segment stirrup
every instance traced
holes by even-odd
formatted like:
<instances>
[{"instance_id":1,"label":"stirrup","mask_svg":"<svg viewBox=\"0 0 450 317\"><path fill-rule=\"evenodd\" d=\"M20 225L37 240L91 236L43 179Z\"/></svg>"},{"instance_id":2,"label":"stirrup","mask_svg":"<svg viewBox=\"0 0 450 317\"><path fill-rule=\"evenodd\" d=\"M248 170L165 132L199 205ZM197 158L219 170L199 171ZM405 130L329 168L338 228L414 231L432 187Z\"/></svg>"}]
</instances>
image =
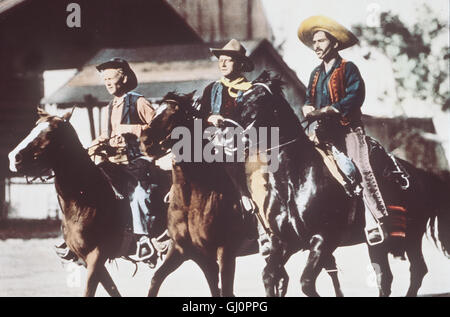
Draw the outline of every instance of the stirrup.
<instances>
[{"instance_id":1,"label":"stirrup","mask_svg":"<svg viewBox=\"0 0 450 317\"><path fill-rule=\"evenodd\" d=\"M384 232L381 226L381 222L377 222L377 227L373 229L367 230L369 229L364 229L366 237L366 240L369 246L374 246L383 243L385 239L384 234ZM369 239L369 236L371 232L375 232L376 230L379 234L379 240L377 240L373 241Z\"/></svg>"},{"instance_id":2,"label":"stirrup","mask_svg":"<svg viewBox=\"0 0 450 317\"><path fill-rule=\"evenodd\" d=\"M142 236L138 242L137 240L137 245L135 257L136 257L138 261L144 261L151 258L152 257L154 253L154 249L152 245L148 236Z\"/></svg>"}]
</instances>

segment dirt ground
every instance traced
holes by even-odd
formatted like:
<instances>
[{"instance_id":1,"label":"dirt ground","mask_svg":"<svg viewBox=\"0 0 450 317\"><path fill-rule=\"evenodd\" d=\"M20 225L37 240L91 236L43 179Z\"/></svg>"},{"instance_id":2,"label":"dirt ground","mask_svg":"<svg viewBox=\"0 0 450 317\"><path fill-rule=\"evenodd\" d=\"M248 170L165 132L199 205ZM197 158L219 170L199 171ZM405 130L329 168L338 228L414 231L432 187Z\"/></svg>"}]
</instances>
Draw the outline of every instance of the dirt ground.
<instances>
[{"instance_id":1,"label":"dirt ground","mask_svg":"<svg viewBox=\"0 0 450 317\"><path fill-rule=\"evenodd\" d=\"M85 279L85 269L72 264L63 266L51 247L60 240L56 238L27 239L29 240L17 239L0 240L0 296L82 296ZM339 248L335 253L343 292L347 296L378 296L374 273L369 263L366 245ZM192 261L185 263L165 280L158 295L179 297L184 296L210 296L206 281L200 270ZM424 255L429 271L419 292L419 295L450 296L450 262L424 237ZM134 264L121 259L106 265L123 296L146 296L153 271L147 265L140 265L136 275L133 279ZM235 286L235 296L248 297L261 296L265 295L261 277L264 262L258 254L237 259ZM287 296L304 296L301 290L299 281L308 253L304 252L293 256L286 265L290 280ZM394 278L392 296L403 296L406 292L409 280L409 266L407 262L391 258L390 261ZM334 296L331 281L326 273L322 271L317 282L318 292L323 296ZM108 296L100 285L96 296Z\"/></svg>"}]
</instances>

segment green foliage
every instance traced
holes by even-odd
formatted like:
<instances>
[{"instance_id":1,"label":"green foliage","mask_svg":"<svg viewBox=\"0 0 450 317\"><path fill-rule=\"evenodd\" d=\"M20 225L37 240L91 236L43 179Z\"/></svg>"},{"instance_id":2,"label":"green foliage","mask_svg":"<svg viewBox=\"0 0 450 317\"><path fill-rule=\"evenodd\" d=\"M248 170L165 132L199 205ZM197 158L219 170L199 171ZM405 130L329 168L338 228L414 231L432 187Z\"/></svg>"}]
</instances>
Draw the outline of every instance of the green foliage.
<instances>
[{"instance_id":1,"label":"green foliage","mask_svg":"<svg viewBox=\"0 0 450 317\"><path fill-rule=\"evenodd\" d=\"M370 27L361 24L353 27L354 32L363 45L367 45L381 50L392 62L397 88L397 94L400 102L410 96L442 105L443 110L450 110L449 65L448 29L447 22L439 20L429 7L426 5L420 8L420 19L412 27L406 24L396 15L389 12L380 13L380 27Z\"/></svg>"}]
</instances>

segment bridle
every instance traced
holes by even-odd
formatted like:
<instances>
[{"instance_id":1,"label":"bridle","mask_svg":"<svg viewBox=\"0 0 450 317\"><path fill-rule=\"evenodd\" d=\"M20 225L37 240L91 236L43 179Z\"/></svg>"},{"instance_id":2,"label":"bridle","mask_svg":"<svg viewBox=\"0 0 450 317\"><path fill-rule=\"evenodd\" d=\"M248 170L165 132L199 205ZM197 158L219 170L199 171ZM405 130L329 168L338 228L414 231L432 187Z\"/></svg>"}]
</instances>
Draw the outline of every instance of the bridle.
<instances>
[{"instance_id":1,"label":"bridle","mask_svg":"<svg viewBox=\"0 0 450 317\"><path fill-rule=\"evenodd\" d=\"M171 139L173 128L166 136L157 143L162 153L154 157L158 159L170 153L171 153L171 148L165 145L171 142L172 138ZM153 120L164 112L168 107L163 105L166 104L179 105L179 101L172 99L166 99L161 102L159 107L157 108L156 113ZM186 123L197 118L194 113L196 106L198 102L198 97L192 103L192 108L193 112L191 112L187 109L182 109L182 114L186 119Z\"/></svg>"},{"instance_id":2,"label":"bridle","mask_svg":"<svg viewBox=\"0 0 450 317\"><path fill-rule=\"evenodd\" d=\"M40 179L41 181L41 182L45 183L49 180L55 177L54 173L48 176L44 176L42 175L46 173L44 172L49 172L52 170L47 168L46 168L42 170L41 169L41 174L40 176L36 176L30 179L28 175L25 175L25 179L27 184L33 184L35 180Z\"/></svg>"}]
</instances>

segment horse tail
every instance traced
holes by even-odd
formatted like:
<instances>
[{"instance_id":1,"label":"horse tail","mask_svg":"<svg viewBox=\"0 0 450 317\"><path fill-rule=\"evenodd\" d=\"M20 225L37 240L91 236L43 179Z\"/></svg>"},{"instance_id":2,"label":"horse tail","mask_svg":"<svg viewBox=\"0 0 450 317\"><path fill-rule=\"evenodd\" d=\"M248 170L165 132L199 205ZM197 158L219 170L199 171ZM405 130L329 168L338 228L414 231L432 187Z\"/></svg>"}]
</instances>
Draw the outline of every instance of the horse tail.
<instances>
[{"instance_id":1,"label":"horse tail","mask_svg":"<svg viewBox=\"0 0 450 317\"><path fill-rule=\"evenodd\" d=\"M434 196L437 198L435 202L436 206L435 210L431 216L429 222L430 231L430 235L434 242L437 247L441 249L444 254L450 259L450 172L444 170L440 175L436 175L439 186L438 195Z\"/></svg>"}]
</instances>

